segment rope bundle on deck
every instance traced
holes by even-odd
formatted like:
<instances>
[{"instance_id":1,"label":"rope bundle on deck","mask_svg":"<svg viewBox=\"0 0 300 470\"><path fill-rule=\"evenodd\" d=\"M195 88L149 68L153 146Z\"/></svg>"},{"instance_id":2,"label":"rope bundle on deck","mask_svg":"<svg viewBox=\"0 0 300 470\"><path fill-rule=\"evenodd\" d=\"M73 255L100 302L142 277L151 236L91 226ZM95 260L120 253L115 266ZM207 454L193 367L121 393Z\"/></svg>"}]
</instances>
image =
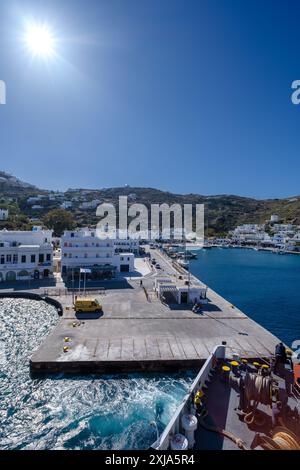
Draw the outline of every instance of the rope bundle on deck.
<instances>
[{"instance_id":1,"label":"rope bundle on deck","mask_svg":"<svg viewBox=\"0 0 300 470\"><path fill-rule=\"evenodd\" d=\"M270 376L264 376L256 374L250 373L246 373L245 378L245 393L248 400L253 400L258 403L261 403L267 405L271 403L272 399L272 387L273 381Z\"/></svg>"},{"instance_id":2,"label":"rope bundle on deck","mask_svg":"<svg viewBox=\"0 0 300 470\"><path fill-rule=\"evenodd\" d=\"M268 450L300 450L299 440L295 434L287 428L282 427L275 428L273 433L272 438L267 436L259 436L259 443L263 449Z\"/></svg>"}]
</instances>

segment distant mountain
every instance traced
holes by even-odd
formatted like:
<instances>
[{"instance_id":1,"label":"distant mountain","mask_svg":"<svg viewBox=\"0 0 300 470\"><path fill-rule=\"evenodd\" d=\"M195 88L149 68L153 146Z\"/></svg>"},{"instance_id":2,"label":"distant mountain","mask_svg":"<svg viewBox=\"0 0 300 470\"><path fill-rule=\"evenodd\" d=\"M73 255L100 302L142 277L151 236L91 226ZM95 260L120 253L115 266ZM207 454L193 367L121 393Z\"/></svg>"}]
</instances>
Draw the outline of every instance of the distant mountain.
<instances>
[{"instance_id":1,"label":"distant mountain","mask_svg":"<svg viewBox=\"0 0 300 470\"><path fill-rule=\"evenodd\" d=\"M3 171L0 171L0 193L1 193L5 192L8 197L11 193L18 193L23 191L32 190L36 190L38 189L34 186L28 183L24 182L18 178L7 173Z\"/></svg>"},{"instance_id":2,"label":"distant mountain","mask_svg":"<svg viewBox=\"0 0 300 470\"><path fill-rule=\"evenodd\" d=\"M73 205L71 210L74 214L78 225L96 224L97 220L94 210L84 210L80 207L83 201L96 200L117 203L119 196L128 196L129 205L135 202L145 204L148 208L152 204L172 203L185 204L205 204L205 212L207 235L213 235L225 233L242 223L263 223L269 220L272 213L276 213L286 222L300 224L300 196L295 196L283 199L270 199L262 200L232 195L217 195L205 196L197 194L177 194L152 188L130 187L103 188L94 190L86 189L70 189L63 193L60 193L58 198L52 198L47 202L43 202L44 209L35 214L30 205L26 203L27 198L38 194L51 195L59 194L52 191L42 190L0 170L0 197L4 199L13 197L18 205L21 216L29 218L38 216L42 218L44 214L55 207L59 207L62 202L71 200Z\"/></svg>"}]
</instances>

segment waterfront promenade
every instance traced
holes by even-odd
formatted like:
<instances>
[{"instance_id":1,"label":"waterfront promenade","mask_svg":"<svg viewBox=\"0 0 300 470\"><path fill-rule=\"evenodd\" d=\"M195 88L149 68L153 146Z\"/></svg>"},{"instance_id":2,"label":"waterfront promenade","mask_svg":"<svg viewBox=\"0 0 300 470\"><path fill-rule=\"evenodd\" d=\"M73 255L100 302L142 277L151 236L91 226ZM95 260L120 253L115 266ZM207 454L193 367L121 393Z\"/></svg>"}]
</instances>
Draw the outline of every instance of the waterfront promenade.
<instances>
[{"instance_id":1,"label":"waterfront promenade","mask_svg":"<svg viewBox=\"0 0 300 470\"><path fill-rule=\"evenodd\" d=\"M31 371L98 372L110 372L150 370L176 370L184 368L199 367L212 351L215 346L225 340L231 353L236 353L246 358L259 358L272 354L278 339L212 290L207 291L208 302L200 314L194 314L188 306L163 304L156 296L153 289L156 271L143 277L143 286L140 285L140 279L127 279L126 285L121 289L107 289L104 295L97 296L103 307L103 314L76 314L71 307L72 301L71 295L60 298L64 308L64 313L55 329L51 332L42 345L31 357ZM176 272L168 258L155 250L154 254L161 266L160 275L176 276ZM66 353L63 349L66 345L68 349ZM69 338L67 344L64 338Z\"/></svg>"}]
</instances>

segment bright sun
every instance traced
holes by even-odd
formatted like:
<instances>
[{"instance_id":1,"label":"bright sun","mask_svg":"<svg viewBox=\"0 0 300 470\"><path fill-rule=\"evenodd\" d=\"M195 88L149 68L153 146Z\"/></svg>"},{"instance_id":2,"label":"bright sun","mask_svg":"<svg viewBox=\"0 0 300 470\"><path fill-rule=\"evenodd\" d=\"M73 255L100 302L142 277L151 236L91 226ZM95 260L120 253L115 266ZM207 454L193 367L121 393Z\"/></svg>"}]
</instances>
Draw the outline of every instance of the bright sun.
<instances>
[{"instance_id":1,"label":"bright sun","mask_svg":"<svg viewBox=\"0 0 300 470\"><path fill-rule=\"evenodd\" d=\"M48 57L54 54L55 50L55 39L50 29L45 25L34 25L29 25L25 34L25 42L26 46L31 53L36 56L44 57Z\"/></svg>"}]
</instances>

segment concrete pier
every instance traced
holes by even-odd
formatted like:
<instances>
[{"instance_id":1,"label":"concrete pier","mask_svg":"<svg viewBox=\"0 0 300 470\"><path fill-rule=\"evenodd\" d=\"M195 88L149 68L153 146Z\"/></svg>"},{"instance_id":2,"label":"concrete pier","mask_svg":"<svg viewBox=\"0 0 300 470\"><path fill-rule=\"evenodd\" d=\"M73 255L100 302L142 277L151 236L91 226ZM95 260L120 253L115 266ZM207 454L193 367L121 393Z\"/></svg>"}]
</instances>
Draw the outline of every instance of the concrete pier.
<instances>
[{"instance_id":1,"label":"concrete pier","mask_svg":"<svg viewBox=\"0 0 300 470\"><path fill-rule=\"evenodd\" d=\"M199 367L217 345L226 340L229 350L246 358L253 358L267 357L274 353L275 346L279 340L212 290L208 289L207 294L208 302L200 314L195 314L186 306L179 305L167 306L157 299L152 290L155 277L154 273L144 278L142 287L139 280L129 280L126 288L107 291L106 295L97 297L103 307L103 315L89 314L77 314L65 307L71 306L71 297L66 297L61 301L64 306L64 313L55 329L51 332L42 345L32 356L30 364L32 372L68 372L81 373L96 372L103 373L145 371L167 371ZM174 275L170 262L157 252L155 255L162 267L164 274ZM64 346L69 346L68 352L64 352ZM64 341L65 337L70 338L69 343Z\"/></svg>"}]
</instances>

